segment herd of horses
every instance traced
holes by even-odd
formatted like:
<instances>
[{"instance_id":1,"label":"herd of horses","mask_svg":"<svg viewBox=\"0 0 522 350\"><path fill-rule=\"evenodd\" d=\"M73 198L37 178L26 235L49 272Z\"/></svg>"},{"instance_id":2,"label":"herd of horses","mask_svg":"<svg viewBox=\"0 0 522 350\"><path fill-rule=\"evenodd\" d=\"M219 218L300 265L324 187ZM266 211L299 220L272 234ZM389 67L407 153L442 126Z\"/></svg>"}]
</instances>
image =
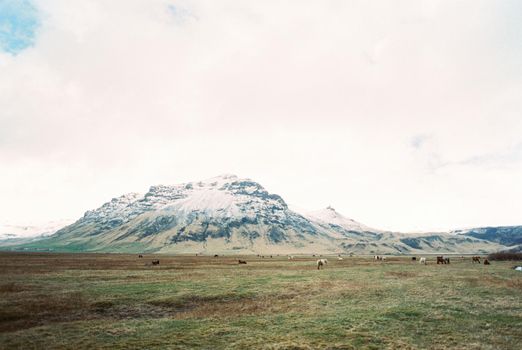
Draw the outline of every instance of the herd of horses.
<instances>
[{"instance_id":1,"label":"herd of horses","mask_svg":"<svg viewBox=\"0 0 522 350\"><path fill-rule=\"evenodd\" d=\"M328 259L321 258L316 261L318 271L319 270L325 267L328 263ZM437 256L436 261L437 264L450 264L450 260L449 257ZM481 256L472 256L471 260L473 264L476 263L481 264ZM388 257L384 256L375 255L373 260L380 261L386 261ZM420 257L418 260L420 264L427 265L427 261L426 257ZM159 259L151 260L151 265L159 265L160 263ZM247 264L247 260L238 259L238 264ZM483 263L485 265L490 265L489 259L484 258ZM293 260L296 258L292 255L288 255L288 260ZM337 259L341 261L345 259L339 254ZM417 257L413 256L415 257L411 257L411 261L413 262L417 261ZM220 256L216 253L213 258L217 258ZM138 257L143 258L143 254L139 254ZM258 257L265 257L258 254ZM197 253L196 256L200 256ZM272 255L269 256L272 258Z\"/></svg>"}]
</instances>

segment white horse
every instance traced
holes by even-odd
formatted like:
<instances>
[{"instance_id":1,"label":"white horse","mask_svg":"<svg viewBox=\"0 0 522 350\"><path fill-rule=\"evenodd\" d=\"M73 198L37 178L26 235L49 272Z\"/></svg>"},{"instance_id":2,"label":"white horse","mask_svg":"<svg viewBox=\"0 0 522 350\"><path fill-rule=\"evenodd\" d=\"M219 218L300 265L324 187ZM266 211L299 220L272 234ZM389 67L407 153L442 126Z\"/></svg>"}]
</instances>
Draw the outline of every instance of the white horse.
<instances>
[{"instance_id":1,"label":"white horse","mask_svg":"<svg viewBox=\"0 0 522 350\"><path fill-rule=\"evenodd\" d=\"M322 267L328 263L327 259L320 259L318 260L317 261L317 267L318 271Z\"/></svg>"},{"instance_id":2,"label":"white horse","mask_svg":"<svg viewBox=\"0 0 522 350\"><path fill-rule=\"evenodd\" d=\"M338 257L339 262L340 261L345 260L341 257Z\"/></svg>"},{"instance_id":3,"label":"white horse","mask_svg":"<svg viewBox=\"0 0 522 350\"><path fill-rule=\"evenodd\" d=\"M293 260L294 258L294 256L289 255L288 258L288 260Z\"/></svg>"},{"instance_id":4,"label":"white horse","mask_svg":"<svg viewBox=\"0 0 522 350\"><path fill-rule=\"evenodd\" d=\"M426 258L425 257L421 257L419 261L420 264L422 264L426 265Z\"/></svg>"}]
</instances>

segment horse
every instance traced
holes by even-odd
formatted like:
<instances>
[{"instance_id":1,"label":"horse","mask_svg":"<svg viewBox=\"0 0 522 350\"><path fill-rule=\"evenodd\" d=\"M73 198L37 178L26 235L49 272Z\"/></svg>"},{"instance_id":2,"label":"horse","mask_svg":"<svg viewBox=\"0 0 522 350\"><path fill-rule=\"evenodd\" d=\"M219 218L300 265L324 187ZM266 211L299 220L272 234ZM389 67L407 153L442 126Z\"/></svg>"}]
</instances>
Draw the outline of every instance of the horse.
<instances>
[{"instance_id":1,"label":"horse","mask_svg":"<svg viewBox=\"0 0 522 350\"><path fill-rule=\"evenodd\" d=\"M419 261L420 264L422 264L426 265L426 258L425 257L421 257Z\"/></svg>"},{"instance_id":2,"label":"horse","mask_svg":"<svg viewBox=\"0 0 522 350\"><path fill-rule=\"evenodd\" d=\"M140 254L138 257L141 258L143 258L143 255Z\"/></svg>"},{"instance_id":3,"label":"horse","mask_svg":"<svg viewBox=\"0 0 522 350\"><path fill-rule=\"evenodd\" d=\"M339 261L344 260L342 257L338 257L338 259Z\"/></svg>"},{"instance_id":4,"label":"horse","mask_svg":"<svg viewBox=\"0 0 522 350\"><path fill-rule=\"evenodd\" d=\"M412 257L411 259L412 261L416 261L418 259L416 257Z\"/></svg>"},{"instance_id":5,"label":"horse","mask_svg":"<svg viewBox=\"0 0 522 350\"><path fill-rule=\"evenodd\" d=\"M480 264L481 263L480 258L479 256L473 256L472 259L472 263L475 263L476 262Z\"/></svg>"},{"instance_id":6,"label":"horse","mask_svg":"<svg viewBox=\"0 0 522 350\"><path fill-rule=\"evenodd\" d=\"M320 259L318 260L317 261L317 269L319 270L323 267L328 263L327 259Z\"/></svg>"},{"instance_id":7,"label":"horse","mask_svg":"<svg viewBox=\"0 0 522 350\"><path fill-rule=\"evenodd\" d=\"M488 259L485 259L483 263L485 265L490 265L490 263Z\"/></svg>"},{"instance_id":8,"label":"horse","mask_svg":"<svg viewBox=\"0 0 522 350\"><path fill-rule=\"evenodd\" d=\"M288 260L293 260L294 258L294 256L289 255L288 258Z\"/></svg>"},{"instance_id":9,"label":"horse","mask_svg":"<svg viewBox=\"0 0 522 350\"><path fill-rule=\"evenodd\" d=\"M152 265L159 265L160 263L160 261L158 260L152 260Z\"/></svg>"},{"instance_id":10,"label":"horse","mask_svg":"<svg viewBox=\"0 0 522 350\"><path fill-rule=\"evenodd\" d=\"M445 264L445 262L443 256L437 256L437 264Z\"/></svg>"},{"instance_id":11,"label":"horse","mask_svg":"<svg viewBox=\"0 0 522 350\"><path fill-rule=\"evenodd\" d=\"M450 259L448 258L444 258L444 263L446 264L450 264Z\"/></svg>"},{"instance_id":12,"label":"horse","mask_svg":"<svg viewBox=\"0 0 522 350\"><path fill-rule=\"evenodd\" d=\"M215 258L219 257L219 255L217 254L215 254L214 257Z\"/></svg>"},{"instance_id":13,"label":"horse","mask_svg":"<svg viewBox=\"0 0 522 350\"><path fill-rule=\"evenodd\" d=\"M239 259L238 262L238 264L247 264L247 262L243 260Z\"/></svg>"}]
</instances>

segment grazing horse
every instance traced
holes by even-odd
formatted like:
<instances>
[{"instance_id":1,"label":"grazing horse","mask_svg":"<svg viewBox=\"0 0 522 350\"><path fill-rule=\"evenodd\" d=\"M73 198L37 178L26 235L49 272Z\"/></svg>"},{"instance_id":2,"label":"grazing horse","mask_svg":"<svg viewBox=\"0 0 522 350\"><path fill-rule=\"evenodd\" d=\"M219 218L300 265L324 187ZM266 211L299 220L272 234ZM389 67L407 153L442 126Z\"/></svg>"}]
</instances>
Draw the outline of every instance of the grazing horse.
<instances>
[{"instance_id":1,"label":"grazing horse","mask_svg":"<svg viewBox=\"0 0 522 350\"><path fill-rule=\"evenodd\" d=\"M421 257L419 263L422 264L426 265L426 258L425 257Z\"/></svg>"},{"instance_id":2,"label":"grazing horse","mask_svg":"<svg viewBox=\"0 0 522 350\"><path fill-rule=\"evenodd\" d=\"M437 264L443 264L445 263L444 260L443 256L437 256Z\"/></svg>"},{"instance_id":3,"label":"grazing horse","mask_svg":"<svg viewBox=\"0 0 522 350\"><path fill-rule=\"evenodd\" d=\"M320 259L318 260L317 261L317 269L319 270L323 267L328 263L327 259Z\"/></svg>"},{"instance_id":4,"label":"grazing horse","mask_svg":"<svg viewBox=\"0 0 522 350\"><path fill-rule=\"evenodd\" d=\"M214 257L215 258L219 257L219 255L217 254L215 254Z\"/></svg>"},{"instance_id":5,"label":"grazing horse","mask_svg":"<svg viewBox=\"0 0 522 350\"><path fill-rule=\"evenodd\" d=\"M344 260L342 257L338 257L338 259L339 261Z\"/></svg>"},{"instance_id":6,"label":"grazing horse","mask_svg":"<svg viewBox=\"0 0 522 350\"><path fill-rule=\"evenodd\" d=\"M160 263L160 261L158 260L152 260L152 265L159 265Z\"/></svg>"},{"instance_id":7,"label":"grazing horse","mask_svg":"<svg viewBox=\"0 0 522 350\"><path fill-rule=\"evenodd\" d=\"M418 259L416 257L412 257L411 259L412 261L416 261Z\"/></svg>"},{"instance_id":8,"label":"grazing horse","mask_svg":"<svg viewBox=\"0 0 522 350\"><path fill-rule=\"evenodd\" d=\"M239 258L238 263L239 264L247 264L247 262L243 260L240 260Z\"/></svg>"},{"instance_id":9,"label":"grazing horse","mask_svg":"<svg viewBox=\"0 0 522 350\"><path fill-rule=\"evenodd\" d=\"M294 256L289 255L288 258L288 260L293 260L294 258Z\"/></svg>"},{"instance_id":10,"label":"grazing horse","mask_svg":"<svg viewBox=\"0 0 522 350\"><path fill-rule=\"evenodd\" d=\"M143 258L143 255L140 254L138 257L141 258Z\"/></svg>"},{"instance_id":11,"label":"grazing horse","mask_svg":"<svg viewBox=\"0 0 522 350\"><path fill-rule=\"evenodd\" d=\"M475 263L476 262L480 264L481 263L480 258L479 256L473 256L472 259L472 263Z\"/></svg>"},{"instance_id":12,"label":"grazing horse","mask_svg":"<svg viewBox=\"0 0 522 350\"><path fill-rule=\"evenodd\" d=\"M444 258L444 263L446 264L450 264L450 259L448 258Z\"/></svg>"},{"instance_id":13,"label":"grazing horse","mask_svg":"<svg viewBox=\"0 0 522 350\"><path fill-rule=\"evenodd\" d=\"M485 265L490 265L490 263L488 259L485 259L483 263Z\"/></svg>"}]
</instances>

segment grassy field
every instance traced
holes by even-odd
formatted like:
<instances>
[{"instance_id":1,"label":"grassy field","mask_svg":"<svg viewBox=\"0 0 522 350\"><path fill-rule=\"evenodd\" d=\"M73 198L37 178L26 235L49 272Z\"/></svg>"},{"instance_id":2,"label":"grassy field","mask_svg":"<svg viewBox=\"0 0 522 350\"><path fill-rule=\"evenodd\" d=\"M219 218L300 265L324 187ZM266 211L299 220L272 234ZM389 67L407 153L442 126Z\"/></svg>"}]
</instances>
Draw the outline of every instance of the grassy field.
<instances>
[{"instance_id":1,"label":"grassy field","mask_svg":"<svg viewBox=\"0 0 522 350\"><path fill-rule=\"evenodd\" d=\"M429 265L423 266L404 257L390 258L385 263L362 257L346 257L342 262L330 257L326 269L316 270L315 258L303 257L290 261L283 257L266 258L246 257L248 265L237 265L237 257L182 257L145 255L141 260L136 255L12 253L0 253L0 349L192 349L381 349L385 348L418 349L520 349L522 342L522 273L510 269L512 262L494 262L489 266L472 264L469 258L452 258L451 265L436 265L433 258L428 258ZM160 259L160 266L150 266L151 259Z\"/></svg>"}]
</instances>

